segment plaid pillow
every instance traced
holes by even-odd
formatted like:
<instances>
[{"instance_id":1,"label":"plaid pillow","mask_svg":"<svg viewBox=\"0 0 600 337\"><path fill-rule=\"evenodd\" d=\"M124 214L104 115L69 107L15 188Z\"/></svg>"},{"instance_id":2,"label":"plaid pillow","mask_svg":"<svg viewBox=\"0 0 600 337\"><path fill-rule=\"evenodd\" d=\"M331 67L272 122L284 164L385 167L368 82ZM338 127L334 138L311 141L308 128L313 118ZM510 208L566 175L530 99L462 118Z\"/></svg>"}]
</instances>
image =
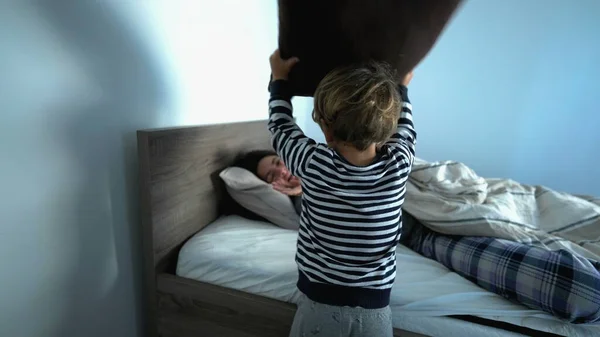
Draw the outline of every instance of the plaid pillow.
<instances>
[{"instance_id":1,"label":"plaid pillow","mask_svg":"<svg viewBox=\"0 0 600 337\"><path fill-rule=\"evenodd\" d=\"M436 260L455 272L485 289L498 294L508 299L514 300L530 308L542 310L573 323L587 323L600 322L600 273L590 261L574 255L564 250L550 251L507 240L485 237L473 237L451 236L439 234L417 224L413 224L410 236L403 243L408 247L426 257Z\"/></svg>"}]
</instances>

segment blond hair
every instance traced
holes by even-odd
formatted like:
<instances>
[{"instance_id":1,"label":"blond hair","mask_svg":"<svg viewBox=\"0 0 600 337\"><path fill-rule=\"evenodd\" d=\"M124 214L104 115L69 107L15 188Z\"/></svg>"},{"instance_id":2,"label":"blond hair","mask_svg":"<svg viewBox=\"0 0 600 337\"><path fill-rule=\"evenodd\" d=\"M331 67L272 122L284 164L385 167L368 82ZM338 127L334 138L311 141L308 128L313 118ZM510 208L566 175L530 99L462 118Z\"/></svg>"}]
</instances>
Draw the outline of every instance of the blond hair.
<instances>
[{"instance_id":1,"label":"blond hair","mask_svg":"<svg viewBox=\"0 0 600 337\"><path fill-rule=\"evenodd\" d=\"M312 116L314 121L331 132L335 140L345 142L360 150L366 150L371 144L380 144L388 140L396 128L401 104L396 82L388 66L380 63L370 62L364 65L339 67L327 74L319 84L314 95L314 108Z\"/></svg>"}]
</instances>

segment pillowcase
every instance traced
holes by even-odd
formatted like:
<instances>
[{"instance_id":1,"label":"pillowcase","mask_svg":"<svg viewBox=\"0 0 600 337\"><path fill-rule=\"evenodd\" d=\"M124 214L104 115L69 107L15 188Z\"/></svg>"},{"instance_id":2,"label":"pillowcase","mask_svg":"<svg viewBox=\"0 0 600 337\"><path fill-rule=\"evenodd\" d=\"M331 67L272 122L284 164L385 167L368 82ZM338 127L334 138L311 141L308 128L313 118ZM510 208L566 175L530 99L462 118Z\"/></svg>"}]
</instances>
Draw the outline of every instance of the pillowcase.
<instances>
[{"instance_id":1,"label":"pillowcase","mask_svg":"<svg viewBox=\"0 0 600 337\"><path fill-rule=\"evenodd\" d=\"M251 172L242 168L236 167L228 167L220 173L220 177L224 182L229 195L240 205L250 211L262 217L272 223L283 228L297 230L299 229L299 217L297 213L293 202L289 197L273 189L271 185L263 181Z\"/></svg>"}]
</instances>

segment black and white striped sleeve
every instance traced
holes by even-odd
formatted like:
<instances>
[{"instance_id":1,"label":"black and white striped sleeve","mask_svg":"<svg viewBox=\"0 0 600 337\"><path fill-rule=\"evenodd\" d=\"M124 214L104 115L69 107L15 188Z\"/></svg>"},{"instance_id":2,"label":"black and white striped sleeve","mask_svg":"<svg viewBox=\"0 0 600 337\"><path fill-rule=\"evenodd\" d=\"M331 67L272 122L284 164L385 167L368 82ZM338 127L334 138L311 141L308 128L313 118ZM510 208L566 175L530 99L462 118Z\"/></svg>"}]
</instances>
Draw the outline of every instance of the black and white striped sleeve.
<instances>
[{"instance_id":1,"label":"black and white striped sleeve","mask_svg":"<svg viewBox=\"0 0 600 337\"><path fill-rule=\"evenodd\" d=\"M412 107L407 92L408 90L406 86L400 85L399 87L399 91L402 101L402 105L398 120L397 130L391 137L387 144L400 151L400 156L406 159L410 163L412 164L415 154L416 139L417 135L414 127L412 115Z\"/></svg>"},{"instance_id":2,"label":"black and white striped sleeve","mask_svg":"<svg viewBox=\"0 0 600 337\"><path fill-rule=\"evenodd\" d=\"M270 88L271 95L269 102L269 120L268 127L272 137L271 141L273 147L293 175L300 177L302 176L309 159L316 148L316 142L305 135L301 129L295 122L292 113L291 97L289 83L283 80L278 80L271 83Z\"/></svg>"}]
</instances>

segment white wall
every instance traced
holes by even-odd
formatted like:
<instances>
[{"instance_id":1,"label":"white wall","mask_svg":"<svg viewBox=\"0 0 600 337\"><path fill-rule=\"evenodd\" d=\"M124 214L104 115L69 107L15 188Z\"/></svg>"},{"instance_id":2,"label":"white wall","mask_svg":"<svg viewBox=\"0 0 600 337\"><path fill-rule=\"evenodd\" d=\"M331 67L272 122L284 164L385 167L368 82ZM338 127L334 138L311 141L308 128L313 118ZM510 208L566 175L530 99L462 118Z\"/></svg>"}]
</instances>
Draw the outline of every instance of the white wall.
<instances>
[{"instance_id":1,"label":"white wall","mask_svg":"<svg viewBox=\"0 0 600 337\"><path fill-rule=\"evenodd\" d=\"M531 184L542 184L562 191L600 195L600 115L598 106L598 91L600 87L600 44L598 35L600 30L600 0L470 0L465 2L433 50L417 69L410 90L418 136L417 155L428 160L456 160L464 162L484 177L505 177ZM322 139L319 129L311 122L305 125L306 132Z\"/></svg>"},{"instance_id":2,"label":"white wall","mask_svg":"<svg viewBox=\"0 0 600 337\"><path fill-rule=\"evenodd\" d=\"M131 337L140 335L140 264L137 198L137 172L135 130L150 127L228 122L266 118L267 83L269 74L268 55L276 46L277 25L275 0L179 1L154 0L142 1L40 1L0 1L0 143L0 185L3 191L0 198L0 336L30 337L99 336Z\"/></svg>"}]
</instances>

